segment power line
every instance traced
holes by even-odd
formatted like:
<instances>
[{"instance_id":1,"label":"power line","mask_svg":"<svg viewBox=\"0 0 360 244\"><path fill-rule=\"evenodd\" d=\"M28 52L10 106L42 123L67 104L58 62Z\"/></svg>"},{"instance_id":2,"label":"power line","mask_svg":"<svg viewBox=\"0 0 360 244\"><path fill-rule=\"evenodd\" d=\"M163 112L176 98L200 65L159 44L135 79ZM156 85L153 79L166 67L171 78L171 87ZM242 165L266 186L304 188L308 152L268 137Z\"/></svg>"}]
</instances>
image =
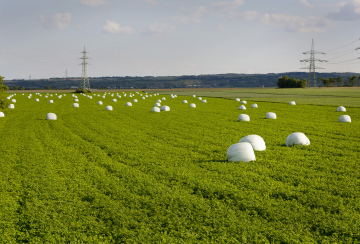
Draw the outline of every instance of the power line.
<instances>
[{"instance_id":1,"label":"power line","mask_svg":"<svg viewBox=\"0 0 360 244\"><path fill-rule=\"evenodd\" d=\"M360 40L360 37L358 40L357 38L354 42L353 40L352 42L345 45L339 47L331 50L325 51L325 53L328 53L342 48L350 45Z\"/></svg>"}]
</instances>

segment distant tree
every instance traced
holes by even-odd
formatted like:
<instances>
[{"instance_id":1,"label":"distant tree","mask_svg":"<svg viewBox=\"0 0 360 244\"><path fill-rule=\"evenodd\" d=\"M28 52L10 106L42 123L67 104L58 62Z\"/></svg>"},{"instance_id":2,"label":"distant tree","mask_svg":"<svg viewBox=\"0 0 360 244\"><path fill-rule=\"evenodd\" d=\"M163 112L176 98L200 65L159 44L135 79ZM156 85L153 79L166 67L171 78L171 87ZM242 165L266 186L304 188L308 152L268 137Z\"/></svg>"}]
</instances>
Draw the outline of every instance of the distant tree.
<instances>
[{"instance_id":1,"label":"distant tree","mask_svg":"<svg viewBox=\"0 0 360 244\"><path fill-rule=\"evenodd\" d=\"M17 86L13 86L13 90L18 90L20 88Z\"/></svg>"},{"instance_id":2,"label":"distant tree","mask_svg":"<svg viewBox=\"0 0 360 244\"><path fill-rule=\"evenodd\" d=\"M344 81L342 77L340 76L341 77L337 77L336 80L337 87L338 87L342 86Z\"/></svg>"},{"instance_id":3,"label":"distant tree","mask_svg":"<svg viewBox=\"0 0 360 244\"><path fill-rule=\"evenodd\" d=\"M356 82L358 78L357 76L351 76L350 78L349 76L346 84L346 86L351 87L355 86L356 84Z\"/></svg>"},{"instance_id":4,"label":"distant tree","mask_svg":"<svg viewBox=\"0 0 360 244\"><path fill-rule=\"evenodd\" d=\"M20 87L19 90L25 90L25 87Z\"/></svg>"},{"instance_id":5,"label":"distant tree","mask_svg":"<svg viewBox=\"0 0 360 244\"><path fill-rule=\"evenodd\" d=\"M47 90L51 90L51 86L46 86L45 89Z\"/></svg>"},{"instance_id":6,"label":"distant tree","mask_svg":"<svg viewBox=\"0 0 360 244\"><path fill-rule=\"evenodd\" d=\"M278 78L277 85L280 88L305 88L307 84L306 78L300 81L299 79L291 78L285 75L286 76L280 77Z\"/></svg>"},{"instance_id":7,"label":"distant tree","mask_svg":"<svg viewBox=\"0 0 360 244\"><path fill-rule=\"evenodd\" d=\"M6 95L5 92L5 91L10 90L8 89L10 88L3 84L4 82L4 77L0 76L0 108L2 109L6 109L9 104L9 100L8 100Z\"/></svg>"}]
</instances>

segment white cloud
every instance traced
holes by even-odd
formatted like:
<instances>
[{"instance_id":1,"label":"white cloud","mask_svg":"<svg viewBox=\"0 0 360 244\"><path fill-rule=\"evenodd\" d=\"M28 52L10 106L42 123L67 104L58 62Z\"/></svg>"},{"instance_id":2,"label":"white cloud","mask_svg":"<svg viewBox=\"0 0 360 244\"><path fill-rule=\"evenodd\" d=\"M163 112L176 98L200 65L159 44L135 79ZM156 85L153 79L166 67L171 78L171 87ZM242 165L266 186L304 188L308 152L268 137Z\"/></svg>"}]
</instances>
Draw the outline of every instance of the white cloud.
<instances>
[{"instance_id":1,"label":"white cloud","mask_svg":"<svg viewBox=\"0 0 360 244\"><path fill-rule=\"evenodd\" d=\"M339 9L338 9L334 12L329 13L327 16L329 19L336 20L350 21L359 20L360 18L360 0L353 0L349 2L343 2L340 4L339 5Z\"/></svg>"},{"instance_id":2,"label":"white cloud","mask_svg":"<svg viewBox=\"0 0 360 244\"><path fill-rule=\"evenodd\" d=\"M153 5L157 5L159 3L155 0L143 0L146 2Z\"/></svg>"},{"instance_id":3,"label":"white cloud","mask_svg":"<svg viewBox=\"0 0 360 244\"><path fill-rule=\"evenodd\" d=\"M108 20L107 19L106 24L103 25L103 30L106 32L113 34L132 34L134 31L134 29L128 26L122 27L119 23L112 21Z\"/></svg>"},{"instance_id":4,"label":"white cloud","mask_svg":"<svg viewBox=\"0 0 360 244\"><path fill-rule=\"evenodd\" d=\"M232 0L234 1L224 2L218 2L210 4L217 10L222 11L232 10L236 9L240 6L244 4L244 0Z\"/></svg>"},{"instance_id":5,"label":"white cloud","mask_svg":"<svg viewBox=\"0 0 360 244\"><path fill-rule=\"evenodd\" d=\"M108 4L108 1L106 0L81 0L81 3L89 6L94 7L96 6Z\"/></svg>"},{"instance_id":6,"label":"white cloud","mask_svg":"<svg viewBox=\"0 0 360 244\"><path fill-rule=\"evenodd\" d=\"M53 29L62 30L66 29L69 25L72 17L71 14L66 12L67 13L54 13L56 14L45 16L47 15L41 15L40 17L40 21L46 29Z\"/></svg>"},{"instance_id":7,"label":"white cloud","mask_svg":"<svg viewBox=\"0 0 360 244\"><path fill-rule=\"evenodd\" d=\"M303 17L287 15L279 14L264 14L263 18L263 22L269 25L278 26L279 26L286 31L291 32L301 32L299 33L308 32L325 32L325 27L329 26L329 22L327 19L318 17L309 17L303 18Z\"/></svg>"},{"instance_id":8,"label":"white cloud","mask_svg":"<svg viewBox=\"0 0 360 244\"><path fill-rule=\"evenodd\" d=\"M259 14L257 11L248 11L246 12L242 15L244 19L248 20L252 20L256 18Z\"/></svg>"},{"instance_id":9,"label":"white cloud","mask_svg":"<svg viewBox=\"0 0 360 244\"><path fill-rule=\"evenodd\" d=\"M175 28L174 26L166 24L167 23L162 23L156 22L148 27L147 29L143 31L143 33L152 35L157 36L161 36L165 34L167 34L173 31Z\"/></svg>"},{"instance_id":10,"label":"white cloud","mask_svg":"<svg viewBox=\"0 0 360 244\"><path fill-rule=\"evenodd\" d=\"M186 15L182 15L173 17L171 19L172 21L185 24L188 23L201 23L203 14L207 11L205 7L201 6L199 6L193 11Z\"/></svg>"},{"instance_id":11,"label":"white cloud","mask_svg":"<svg viewBox=\"0 0 360 244\"><path fill-rule=\"evenodd\" d=\"M306 0L300 0L300 1L304 6L312 8L315 6L311 4Z\"/></svg>"}]
</instances>

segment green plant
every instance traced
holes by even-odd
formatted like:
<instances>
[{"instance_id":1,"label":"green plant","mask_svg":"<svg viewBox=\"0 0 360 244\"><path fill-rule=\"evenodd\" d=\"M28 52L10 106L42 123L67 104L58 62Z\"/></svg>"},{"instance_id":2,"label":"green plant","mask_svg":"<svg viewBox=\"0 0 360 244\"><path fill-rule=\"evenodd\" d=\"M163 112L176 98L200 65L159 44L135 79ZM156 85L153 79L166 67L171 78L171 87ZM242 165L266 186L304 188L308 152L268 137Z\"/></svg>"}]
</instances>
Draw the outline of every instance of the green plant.
<instances>
[{"instance_id":1,"label":"green plant","mask_svg":"<svg viewBox=\"0 0 360 244\"><path fill-rule=\"evenodd\" d=\"M5 91L9 90L9 86L8 88L5 84L4 86L4 77L0 76L0 108L5 109L6 109L9 104L9 101L6 96Z\"/></svg>"}]
</instances>

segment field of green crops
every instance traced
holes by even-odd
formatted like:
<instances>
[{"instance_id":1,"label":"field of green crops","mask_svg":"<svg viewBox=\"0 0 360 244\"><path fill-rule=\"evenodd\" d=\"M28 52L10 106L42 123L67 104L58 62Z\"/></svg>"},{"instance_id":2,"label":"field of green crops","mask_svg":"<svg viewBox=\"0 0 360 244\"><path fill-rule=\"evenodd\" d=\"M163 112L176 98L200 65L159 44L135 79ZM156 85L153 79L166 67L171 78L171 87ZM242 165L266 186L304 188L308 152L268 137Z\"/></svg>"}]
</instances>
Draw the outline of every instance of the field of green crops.
<instances>
[{"instance_id":1,"label":"field of green crops","mask_svg":"<svg viewBox=\"0 0 360 244\"><path fill-rule=\"evenodd\" d=\"M116 97L116 92L109 93L103 98L91 93L92 99L78 94L79 108L72 107L74 101L71 92L59 99L53 92L49 98L33 93L31 99L20 93L13 96L15 109L8 109L0 122L0 243L360 243L360 90L333 90L325 94L306 89L309 93L294 94L299 90L244 90L171 92L179 96L172 98L167 93L141 99L141 95L133 92L134 98L119 92L122 98ZM226 150L250 133L260 135L266 142L266 151L255 151L256 162L227 162ZM310 146L285 147L285 137L294 132L303 132L310 140ZM157 113L150 112L157 100L166 97L161 104L170 106L170 111ZM240 103L235 101L235 96L247 101L247 110L238 110ZM341 114L351 115L352 123L338 123ZM250 122L236 122L241 112L250 115ZM57 121L46 120L46 115L49 111L57 115ZM276 112L277 120L265 119L266 112ZM189 94L201 95L208 103L203 103ZM124 105L129 102L135 98L139 100L131 108ZM336 108L341 105L347 108L347 112L336 112ZM105 105L112 105L114 111L105 111ZM287 104L293 100L297 102L296 107ZM249 107L255 101L258 105L257 109ZM197 108L189 108L190 103L195 103ZM189 104L181 103L185 98ZM104 105L96 105L101 100Z\"/></svg>"}]
</instances>

